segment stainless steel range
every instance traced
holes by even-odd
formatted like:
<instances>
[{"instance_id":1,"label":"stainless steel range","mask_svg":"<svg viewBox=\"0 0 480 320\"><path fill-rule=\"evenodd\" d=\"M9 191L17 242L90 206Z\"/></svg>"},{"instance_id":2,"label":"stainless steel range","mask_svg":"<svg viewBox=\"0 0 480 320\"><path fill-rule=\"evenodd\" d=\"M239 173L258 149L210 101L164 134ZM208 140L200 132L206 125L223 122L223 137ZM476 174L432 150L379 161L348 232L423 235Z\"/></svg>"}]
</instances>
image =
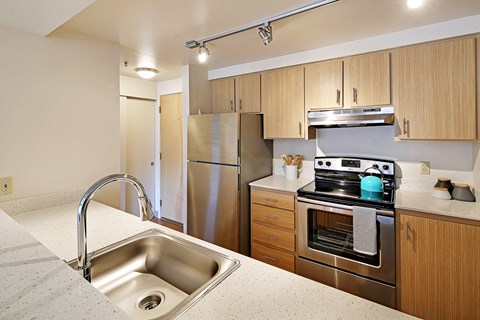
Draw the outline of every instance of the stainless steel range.
<instances>
[{"instance_id":1,"label":"stainless steel range","mask_svg":"<svg viewBox=\"0 0 480 320\"><path fill-rule=\"evenodd\" d=\"M395 308L395 224L394 211L395 189L395 162L385 160L345 157L315 157L315 181L298 190L298 232L297 251L299 256L298 263L298 273L303 276L390 307ZM354 240L356 234L363 231L355 224L356 228L354 232L354 215L358 217L365 210L373 215L373 235L376 248L373 252L367 253L356 250ZM361 198L360 174L371 174L383 178L383 199L378 201Z\"/></svg>"}]
</instances>

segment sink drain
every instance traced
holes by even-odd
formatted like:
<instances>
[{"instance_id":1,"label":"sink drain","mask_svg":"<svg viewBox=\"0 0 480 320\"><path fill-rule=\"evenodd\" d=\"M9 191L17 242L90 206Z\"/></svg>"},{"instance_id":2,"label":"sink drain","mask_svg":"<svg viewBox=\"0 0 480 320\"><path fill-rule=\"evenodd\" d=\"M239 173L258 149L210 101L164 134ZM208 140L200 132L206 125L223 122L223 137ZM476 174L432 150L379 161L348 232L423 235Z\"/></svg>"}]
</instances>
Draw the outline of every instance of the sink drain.
<instances>
[{"instance_id":1,"label":"sink drain","mask_svg":"<svg viewBox=\"0 0 480 320\"><path fill-rule=\"evenodd\" d=\"M155 293L150 293L144 297L138 300L140 300L138 303L138 308L145 311L149 311L154 309L161 305L164 302L165 298L163 294L164 293L157 292L153 292Z\"/></svg>"}]
</instances>

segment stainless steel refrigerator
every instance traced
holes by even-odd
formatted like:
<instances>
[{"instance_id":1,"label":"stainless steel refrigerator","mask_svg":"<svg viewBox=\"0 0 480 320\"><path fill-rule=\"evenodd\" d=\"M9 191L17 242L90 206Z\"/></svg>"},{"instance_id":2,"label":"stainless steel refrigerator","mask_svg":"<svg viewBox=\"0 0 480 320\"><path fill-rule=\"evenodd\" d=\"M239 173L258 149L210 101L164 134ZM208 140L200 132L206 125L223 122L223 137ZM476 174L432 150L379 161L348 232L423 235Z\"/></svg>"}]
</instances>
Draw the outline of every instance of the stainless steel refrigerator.
<instances>
[{"instance_id":1,"label":"stainless steel refrigerator","mask_svg":"<svg viewBox=\"0 0 480 320\"><path fill-rule=\"evenodd\" d=\"M273 151L272 140L263 140L263 126L262 115L256 114L228 113L215 114L195 115L189 116L188 121L187 207L187 233L193 236L246 255L250 254L250 213L249 182L272 174L272 163Z\"/></svg>"}]
</instances>

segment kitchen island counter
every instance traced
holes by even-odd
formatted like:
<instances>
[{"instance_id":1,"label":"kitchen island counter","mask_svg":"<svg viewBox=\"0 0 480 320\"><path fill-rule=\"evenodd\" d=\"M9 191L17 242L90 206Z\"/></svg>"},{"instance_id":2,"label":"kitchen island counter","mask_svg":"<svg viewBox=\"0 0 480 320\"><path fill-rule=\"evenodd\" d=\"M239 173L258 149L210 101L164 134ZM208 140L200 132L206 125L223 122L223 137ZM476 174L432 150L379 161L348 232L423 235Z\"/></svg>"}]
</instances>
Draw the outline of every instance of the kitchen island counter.
<instances>
[{"instance_id":1,"label":"kitchen island counter","mask_svg":"<svg viewBox=\"0 0 480 320\"><path fill-rule=\"evenodd\" d=\"M405 319L410 317L402 313L257 261L247 257L149 222L142 222L139 218L96 202L91 202L87 216L89 252L152 228L199 244L239 260L242 265L191 308L181 315L180 319L385 319ZM8 318L23 319L92 319L96 318L111 319L128 319L126 315L59 259L70 260L76 258L76 211L78 202L68 204L12 215L21 227L0 209L2 231L0 235L2 247L0 252L2 273L1 315ZM47 262L32 263L26 262L25 254L35 261L47 258ZM39 250L30 252L27 248L32 245ZM42 279L35 276L42 269ZM46 297L44 305L39 304Z\"/></svg>"}]
</instances>

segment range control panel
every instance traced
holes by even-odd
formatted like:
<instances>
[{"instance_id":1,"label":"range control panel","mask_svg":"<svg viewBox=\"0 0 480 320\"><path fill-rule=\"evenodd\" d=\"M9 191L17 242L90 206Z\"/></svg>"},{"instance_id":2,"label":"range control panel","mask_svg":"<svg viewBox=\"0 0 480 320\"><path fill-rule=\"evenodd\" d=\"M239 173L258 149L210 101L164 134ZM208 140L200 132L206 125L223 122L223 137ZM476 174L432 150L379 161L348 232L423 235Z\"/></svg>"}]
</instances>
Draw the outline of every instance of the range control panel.
<instances>
[{"instance_id":1,"label":"range control panel","mask_svg":"<svg viewBox=\"0 0 480 320\"><path fill-rule=\"evenodd\" d=\"M380 171L385 175L389 175L394 176L395 165L394 161L383 160L369 159L352 158L342 157L315 157L314 169L323 170L342 171L363 173L366 169L368 171L366 172L377 173Z\"/></svg>"}]
</instances>

